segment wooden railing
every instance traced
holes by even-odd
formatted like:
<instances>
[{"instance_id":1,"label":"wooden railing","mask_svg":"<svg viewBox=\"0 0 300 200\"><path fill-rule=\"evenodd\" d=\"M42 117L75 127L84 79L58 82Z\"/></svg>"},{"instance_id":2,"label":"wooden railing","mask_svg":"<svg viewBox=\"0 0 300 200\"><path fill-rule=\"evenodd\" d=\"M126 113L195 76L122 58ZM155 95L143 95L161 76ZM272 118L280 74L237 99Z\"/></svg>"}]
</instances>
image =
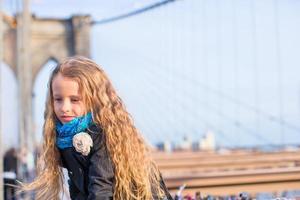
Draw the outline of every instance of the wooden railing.
<instances>
[{"instance_id":1,"label":"wooden railing","mask_svg":"<svg viewBox=\"0 0 300 200\"><path fill-rule=\"evenodd\" d=\"M300 190L300 150L271 152L265 152L240 150L238 151L228 151L220 153L216 152L174 152L170 153L160 152L153 152L153 156L157 163L162 173L168 188L174 193L181 185L186 184L186 188L183 193L194 193L198 191L205 195L235 195L241 192L247 192L254 194L261 192L273 192L277 193L288 190Z\"/></svg>"}]
</instances>

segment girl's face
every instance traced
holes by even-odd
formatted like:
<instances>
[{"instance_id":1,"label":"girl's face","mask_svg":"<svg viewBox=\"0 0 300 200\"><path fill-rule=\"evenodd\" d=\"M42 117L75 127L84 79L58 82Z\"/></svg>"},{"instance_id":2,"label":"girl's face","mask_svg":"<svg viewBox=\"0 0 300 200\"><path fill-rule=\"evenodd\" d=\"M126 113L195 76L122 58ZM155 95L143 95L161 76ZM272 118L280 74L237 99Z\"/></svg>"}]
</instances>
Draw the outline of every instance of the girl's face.
<instances>
[{"instance_id":1,"label":"girl's face","mask_svg":"<svg viewBox=\"0 0 300 200\"><path fill-rule=\"evenodd\" d=\"M69 78L65 77L60 74L57 74L54 78L52 82L52 90L54 106L54 111L56 115L56 116L60 121L63 124L68 122L77 117L83 116L86 112L86 107L83 101L81 94L79 90L79 86L77 82Z\"/></svg>"}]
</instances>

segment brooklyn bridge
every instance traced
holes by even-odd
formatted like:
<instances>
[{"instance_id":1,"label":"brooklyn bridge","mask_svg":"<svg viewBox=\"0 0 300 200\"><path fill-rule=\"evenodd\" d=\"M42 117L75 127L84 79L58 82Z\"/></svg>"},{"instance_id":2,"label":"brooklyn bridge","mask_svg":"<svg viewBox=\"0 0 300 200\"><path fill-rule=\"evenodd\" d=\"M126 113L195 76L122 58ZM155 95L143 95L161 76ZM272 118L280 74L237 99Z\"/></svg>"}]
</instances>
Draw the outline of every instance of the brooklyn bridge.
<instances>
[{"instance_id":1,"label":"brooklyn bridge","mask_svg":"<svg viewBox=\"0 0 300 200\"><path fill-rule=\"evenodd\" d=\"M0 33L0 52L1 66L0 95L1 115L0 119L1 155L12 147L19 150L26 149L32 153L40 144L42 136L43 113L47 84L46 78L53 67L64 58L73 55L82 55L93 58L107 71L143 136L152 148L152 154L171 193L186 198L199 194L203 197L208 196L234 196L244 192L254 198L262 194L270 194L260 199L269 199L279 197L295 198L300 197L300 100L299 55L300 49L299 2L271 0L262 2L258 0L241 1L203 0L171 0L125 1L121 4L92 2L83 6L78 2L74 3L74 8L86 10L81 12L61 8L46 0L37 2L26 0L16 1L19 7L10 6L5 0L1 8ZM213 134L214 140L204 148L183 147L183 142L200 143L208 132ZM161 148L161 144L171 144L169 148ZM3 162L1 158L1 169L3 173ZM69 5L62 1L62 7ZM57 9L57 13L51 13Z\"/></svg>"}]
</instances>

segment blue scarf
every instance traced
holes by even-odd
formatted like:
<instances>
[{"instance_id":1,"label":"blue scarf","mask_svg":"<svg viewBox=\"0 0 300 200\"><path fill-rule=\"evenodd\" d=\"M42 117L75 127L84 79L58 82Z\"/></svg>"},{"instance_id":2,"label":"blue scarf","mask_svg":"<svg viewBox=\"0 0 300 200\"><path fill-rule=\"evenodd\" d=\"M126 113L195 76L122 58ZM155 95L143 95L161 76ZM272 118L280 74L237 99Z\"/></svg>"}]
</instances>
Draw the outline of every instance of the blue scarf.
<instances>
[{"instance_id":1,"label":"blue scarf","mask_svg":"<svg viewBox=\"0 0 300 200\"><path fill-rule=\"evenodd\" d=\"M80 117L78 117L74 118L74 119L67 123L63 124L59 121L56 122L56 144L59 149L64 149L73 146L72 141L74 135L78 133L82 132L86 129L93 123L92 119L92 115L90 112L85 115Z\"/></svg>"}]
</instances>

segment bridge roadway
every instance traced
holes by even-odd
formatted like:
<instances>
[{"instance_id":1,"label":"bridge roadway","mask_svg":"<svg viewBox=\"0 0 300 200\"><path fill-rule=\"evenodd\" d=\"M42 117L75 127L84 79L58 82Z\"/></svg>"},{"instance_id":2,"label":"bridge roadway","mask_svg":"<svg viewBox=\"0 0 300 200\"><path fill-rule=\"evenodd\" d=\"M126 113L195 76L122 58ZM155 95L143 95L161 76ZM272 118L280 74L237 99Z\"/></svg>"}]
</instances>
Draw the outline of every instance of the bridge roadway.
<instances>
[{"instance_id":1,"label":"bridge roadway","mask_svg":"<svg viewBox=\"0 0 300 200\"><path fill-rule=\"evenodd\" d=\"M153 156L159 167L162 173L166 183L171 192L176 192L181 184L187 184L184 193L194 194L198 190L204 195L236 195L242 192L248 192L254 195L260 192L273 192L278 194L281 192L289 190L300 190L300 149L295 149L291 151L266 152L243 150L239 150L215 152L174 152L170 153L160 152L154 152Z\"/></svg>"}]
</instances>

